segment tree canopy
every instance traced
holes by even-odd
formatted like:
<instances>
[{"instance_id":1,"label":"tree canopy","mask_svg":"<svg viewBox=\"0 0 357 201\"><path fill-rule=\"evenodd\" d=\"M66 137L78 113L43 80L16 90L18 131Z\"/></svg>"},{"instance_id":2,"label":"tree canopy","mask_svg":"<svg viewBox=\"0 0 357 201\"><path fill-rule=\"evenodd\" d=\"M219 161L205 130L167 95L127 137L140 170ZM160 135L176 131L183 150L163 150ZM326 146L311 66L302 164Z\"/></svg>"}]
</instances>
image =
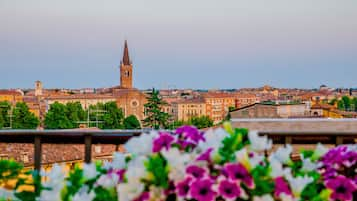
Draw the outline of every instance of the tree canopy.
<instances>
[{"instance_id":1,"label":"tree canopy","mask_svg":"<svg viewBox=\"0 0 357 201\"><path fill-rule=\"evenodd\" d=\"M9 113L11 109L11 107L10 103L6 101L2 101L1 103L0 101L0 129L6 127L10 127Z\"/></svg>"},{"instance_id":2,"label":"tree canopy","mask_svg":"<svg viewBox=\"0 0 357 201\"><path fill-rule=\"evenodd\" d=\"M26 103L20 102L18 103L17 103L13 111L13 117L12 128L15 129L36 129L40 122L38 118L32 113L30 112L28 106L27 107Z\"/></svg>"},{"instance_id":3,"label":"tree canopy","mask_svg":"<svg viewBox=\"0 0 357 201\"><path fill-rule=\"evenodd\" d=\"M129 116L125 118L123 122L125 130L126 129L140 129L141 127L140 123L136 116L134 115L129 115Z\"/></svg>"},{"instance_id":4,"label":"tree canopy","mask_svg":"<svg viewBox=\"0 0 357 201\"><path fill-rule=\"evenodd\" d=\"M109 102L104 104L104 110L106 111L103 116L103 122L99 127L103 129L123 129L124 127L123 123L124 117L124 115L122 109L118 108L116 102Z\"/></svg>"},{"instance_id":5,"label":"tree canopy","mask_svg":"<svg viewBox=\"0 0 357 201\"><path fill-rule=\"evenodd\" d=\"M187 121L177 120L179 121L174 121L170 126L171 129L174 129L179 127L183 125L192 125L200 129L203 128L208 128L213 126L214 124L213 120L208 117L210 116L198 116L200 117L195 116L193 117L192 117Z\"/></svg>"},{"instance_id":6,"label":"tree canopy","mask_svg":"<svg viewBox=\"0 0 357 201\"><path fill-rule=\"evenodd\" d=\"M46 129L68 129L73 128L74 123L70 121L70 120L67 115L68 115L66 105L56 102L52 104L51 104L49 109L45 117L44 123Z\"/></svg>"}]
</instances>

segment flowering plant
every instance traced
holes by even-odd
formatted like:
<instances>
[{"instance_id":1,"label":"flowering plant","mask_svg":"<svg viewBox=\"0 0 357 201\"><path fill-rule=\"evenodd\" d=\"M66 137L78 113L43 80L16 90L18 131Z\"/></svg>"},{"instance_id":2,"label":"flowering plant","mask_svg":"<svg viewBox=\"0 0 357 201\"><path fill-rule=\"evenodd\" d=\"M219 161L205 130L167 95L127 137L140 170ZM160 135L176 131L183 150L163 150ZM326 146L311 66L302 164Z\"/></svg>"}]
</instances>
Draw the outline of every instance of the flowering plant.
<instances>
[{"instance_id":1,"label":"flowering plant","mask_svg":"<svg viewBox=\"0 0 357 201\"><path fill-rule=\"evenodd\" d=\"M99 162L77 166L67 174L60 165L55 165L50 172L42 172L29 183L23 180L17 183L15 189L9 190L0 187L0 200L25 200L52 201L56 200L73 201L87 200L100 201L112 201L179 200L195 200L199 201L222 200L251 200L255 201L284 200L311 200L315 201L332 200L352 200L357 189L357 176L355 171L357 166L357 147L353 145L340 146L329 150L318 143L315 150L301 151L300 160L296 161L291 160L292 148L289 144L272 151L272 141L265 136L260 136L255 132L250 132L246 129L233 128L228 124L224 124L224 129L209 130L204 133L192 126L183 126L172 132L159 132L155 131L130 139L125 145L127 153L115 153L112 162ZM39 186L36 191L18 190L23 184ZM0 182L2 178L0 173Z\"/></svg>"}]
</instances>

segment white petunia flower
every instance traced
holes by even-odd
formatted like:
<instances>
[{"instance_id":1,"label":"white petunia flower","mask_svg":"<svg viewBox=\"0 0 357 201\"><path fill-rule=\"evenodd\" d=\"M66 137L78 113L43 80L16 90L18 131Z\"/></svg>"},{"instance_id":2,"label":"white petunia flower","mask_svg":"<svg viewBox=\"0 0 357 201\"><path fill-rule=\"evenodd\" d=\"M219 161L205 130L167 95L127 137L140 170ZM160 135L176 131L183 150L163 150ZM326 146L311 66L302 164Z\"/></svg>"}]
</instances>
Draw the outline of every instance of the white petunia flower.
<instances>
[{"instance_id":1,"label":"white petunia flower","mask_svg":"<svg viewBox=\"0 0 357 201\"><path fill-rule=\"evenodd\" d=\"M74 196L72 200L75 201L92 201L95 197L96 195L94 191L92 189L89 193L88 190L89 190L88 186L84 185L85 186L82 186L79 190Z\"/></svg>"},{"instance_id":2,"label":"white petunia flower","mask_svg":"<svg viewBox=\"0 0 357 201\"><path fill-rule=\"evenodd\" d=\"M51 189L49 190L42 190L39 198L37 199L40 201L60 201L61 199L61 192L64 186L64 182L65 176L64 167L63 165L61 166L57 164L54 164L50 172L44 172L42 169L40 173L42 177L47 177L47 180L41 184L45 187Z\"/></svg>"},{"instance_id":3,"label":"white petunia flower","mask_svg":"<svg viewBox=\"0 0 357 201\"><path fill-rule=\"evenodd\" d=\"M313 171L317 169L318 168L318 164L316 162L312 162L310 158L303 159L305 158L301 157L302 159L302 161L303 165L301 169L306 172Z\"/></svg>"},{"instance_id":4,"label":"white petunia flower","mask_svg":"<svg viewBox=\"0 0 357 201\"><path fill-rule=\"evenodd\" d=\"M274 201L273 197L269 194L264 195L259 197L258 196L254 196L253 201Z\"/></svg>"},{"instance_id":5,"label":"white petunia flower","mask_svg":"<svg viewBox=\"0 0 357 201\"><path fill-rule=\"evenodd\" d=\"M15 191L5 189L1 187L0 188L0 200L10 200L15 201L20 200L16 198L14 192Z\"/></svg>"},{"instance_id":6,"label":"white petunia flower","mask_svg":"<svg viewBox=\"0 0 357 201\"><path fill-rule=\"evenodd\" d=\"M90 164L85 163L83 166L83 177L87 179L88 180L93 179L98 176L99 172L97 172L96 165L94 163L90 163Z\"/></svg>"},{"instance_id":7,"label":"white petunia flower","mask_svg":"<svg viewBox=\"0 0 357 201\"><path fill-rule=\"evenodd\" d=\"M255 153L257 152L252 152L253 156L250 157L249 160L252 170L253 169L257 166L264 162L265 156L261 154Z\"/></svg>"},{"instance_id":8,"label":"white petunia flower","mask_svg":"<svg viewBox=\"0 0 357 201\"><path fill-rule=\"evenodd\" d=\"M103 165L103 168L107 170L111 169L115 169L117 170L126 168L125 167L126 163L125 158L126 158L124 154L119 152L115 152L113 155L113 159L112 162L105 161Z\"/></svg>"},{"instance_id":9,"label":"white petunia flower","mask_svg":"<svg viewBox=\"0 0 357 201\"><path fill-rule=\"evenodd\" d=\"M117 191L119 200L122 201L131 201L138 197L144 190L144 184L143 184L139 181L135 181L129 180L129 182L127 183L120 183L117 187Z\"/></svg>"},{"instance_id":10,"label":"white petunia flower","mask_svg":"<svg viewBox=\"0 0 357 201\"><path fill-rule=\"evenodd\" d=\"M165 158L168 162L170 168L169 177L171 179L174 181L181 181L185 176L185 172L187 164L194 159L194 156L186 153L182 153L176 148L172 148L169 150L162 150L161 153Z\"/></svg>"},{"instance_id":11,"label":"white petunia flower","mask_svg":"<svg viewBox=\"0 0 357 201\"><path fill-rule=\"evenodd\" d=\"M272 141L270 138L269 140L267 136L259 136L257 131L251 131L248 133L248 137L251 144L250 143L250 148L255 151L262 151L271 149L272 145Z\"/></svg>"},{"instance_id":12,"label":"white petunia flower","mask_svg":"<svg viewBox=\"0 0 357 201\"><path fill-rule=\"evenodd\" d=\"M305 187L310 183L313 182L313 178L306 175L304 177L298 176L300 177L293 177L290 175L289 175L285 177L288 181L292 190L294 195L296 196L300 196L300 194Z\"/></svg>"},{"instance_id":13,"label":"white petunia flower","mask_svg":"<svg viewBox=\"0 0 357 201\"><path fill-rule=\"evenodd\" d=\"M296 198L294 198L290 195L284 194L286 193L281 193L279 196L280 200L285 201L298 201L298 199Z\"/></svg>"},{"instance_id":14,"label":"white petunia flower","mask_svg":"<svg viewBox=\"0 0 357 201\"><path fill-rule=\"evenodd\" d=\"M151 153L152 153L152 146L154 137L158 136L159 135L157 131L152 131L148 134L146 134L144 133L139 136L135 137L132 137L124 146L126 150L127 151L131 154L136 155L147 155Z\"/></svg>"},{"instance_id":15,"label":"white petunia flower","mask_svg":"<svg viewBox=\"0 0 357 201\"><path fill-rule=\"evenodd\" d=\"M283 176L287 176L291 175L291 169L289 168L283 168L283 164L281 162L274 158L271 158L269 159L271 171L270 174L272 178L275 178Z\"/></svg>"},{"instance_id":16,"label":"white petunia flower","mask_svg":"<svg viewBox=\"0 0 357 201\"><path fill-rule=\"evenodd\" d=\"M273 152L269 157L270 158L274 158L281 162L281 163L286 164L291 161L290 156L292 152L292 146L289 144L287 144L286 147L280 147L276 150L278 151Z\"/></svg>"},{"instance_id":17,"label":"white petunia flower","mask_svg":"<svg viewBox=\"0 0 357 201\"><path fill-rule=\"evenodd\" d=\"M328 148L327 148L320 143L318 143L314 152L313 157L313 158L317 159L319 158L328 152Z\"/></svg>"},{"instance_id":18,"label":"white petunia flower","mask_svg":"<svg viewBox=\"0 0 357 201\"><path fill-rule=\"evenodd\" d=\"M96 185L98 186L102 186L104 188L112 188L116 186L119 181L119 177L116 173L113 173L109 174L101 175L97 181L96 180Z\"/></svg>"},{"instance_id":19,"label":"white petunia flower","mask_svg":"<svg viewBox=\"0 0 357 201\"><path fill-rule=\"evenodd\" d=\"M251 168L251 166L249 158L247 151L247 149L245 148L242 149L236 152L235 153L236 158L237 162L241 163L246 169L250 170Z\"/></svg>"},{"instance_id":20,"label":"white petunia flower","mask_svg":"<svg viewBox=\"0 0 357 201\"><path fill-rule=\"evenodd\" d=\"M225 129L220 128L213 130L214 129L209 129L209 130L205 132L204 137L205 138L205 142L201 141L199 143L197 148L198 148L203 152L209 149L209 148L213 148L213 151L217 151L222 145L222 143L223 139L230 135L224 130Z\"/></svg>"},{"instance_id":21,"label":"white petunia flower","mask_svg":"<svg viewBox=\"0 0 357 201\"><path fill-rule=\"evenodd\" d=\"M145 178L147 174L146 170L144 166L144 162L148 159L144 156L139 156L129 161L127 170L125 174L127 178L128 178L133 181L139 181L143 178Z\"/></svg>"}]
</instances>

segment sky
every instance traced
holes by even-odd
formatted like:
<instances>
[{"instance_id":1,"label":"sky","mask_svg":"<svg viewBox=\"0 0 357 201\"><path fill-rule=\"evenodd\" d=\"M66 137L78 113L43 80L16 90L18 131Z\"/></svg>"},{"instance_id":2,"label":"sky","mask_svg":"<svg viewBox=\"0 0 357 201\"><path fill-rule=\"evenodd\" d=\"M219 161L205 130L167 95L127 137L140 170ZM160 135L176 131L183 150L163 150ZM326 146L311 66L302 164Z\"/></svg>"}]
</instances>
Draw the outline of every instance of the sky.
<instances>
[{"instance_id":1,"label":"sky","mask_svg":"<svg viewBox=\"0 0 357 201\"><path fill-rule=\"evenodd\" d=\"M278 87L301 88L316 88L323 84L333 87L357 87L357 0L351 0L180 0L107 0L103 1L89 0L0 0L0 88L33 88L35 80L41 80L46 88L95 88L115 86L119 84L119 66L123 52L124 40L128 41L129 51L134 67L134 86L139 89L156 88L193 88L208 89L258 87L266 84Z\"/></svg>"}]
</instances>

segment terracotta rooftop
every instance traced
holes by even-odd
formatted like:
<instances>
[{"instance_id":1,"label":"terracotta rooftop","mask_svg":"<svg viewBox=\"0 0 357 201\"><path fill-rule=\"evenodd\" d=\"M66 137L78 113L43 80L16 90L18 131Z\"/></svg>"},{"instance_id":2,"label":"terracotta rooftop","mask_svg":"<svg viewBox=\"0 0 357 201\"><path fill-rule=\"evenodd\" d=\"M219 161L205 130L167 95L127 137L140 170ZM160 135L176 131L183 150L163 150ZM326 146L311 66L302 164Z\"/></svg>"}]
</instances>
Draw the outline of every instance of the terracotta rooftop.
<instances>
[{"instance_id":1,"label":"terracotta rooftop","mask_svg":"<svg viewBox=\"0 0 357 201\"><path fill-rule=\"evenodd\" d=\"M0 95L17 95L22 96L23 94L21 92L14 90L0 90Z\"/></svg>"}]
</instances>

